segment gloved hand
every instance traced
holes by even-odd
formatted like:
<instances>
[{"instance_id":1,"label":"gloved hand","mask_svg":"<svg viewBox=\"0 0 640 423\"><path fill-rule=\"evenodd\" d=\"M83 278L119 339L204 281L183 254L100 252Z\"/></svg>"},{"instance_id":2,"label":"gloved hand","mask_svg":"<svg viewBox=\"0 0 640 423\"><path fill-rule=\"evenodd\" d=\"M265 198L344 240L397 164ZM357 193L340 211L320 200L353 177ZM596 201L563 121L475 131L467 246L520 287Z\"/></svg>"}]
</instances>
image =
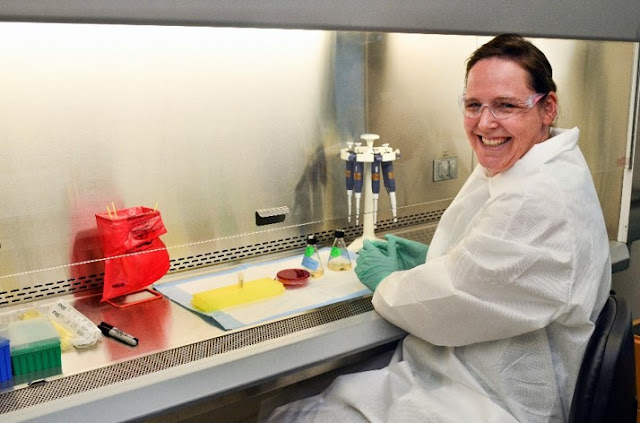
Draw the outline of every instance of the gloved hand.
<instances>
[{"instance_id":1,"label":"gloved hand","mask_svg":"<svg viewBox=\"0 0 640 423\"><path fill-rule=\"evenodd\" d=\"M401 269L404 271L425 263L429 246L425 244L396 236L392 234L389 234L384 237L390 242L394 240L397 248L397 255L401 264Z\"/></svg>"},{"instance_id":2,"label":"gloved hand","mask_svg":"<svg viewBox=\"0 0 640 423\"><path fill-rule=\"evenodd\" d=\"M379 250L384 254L387 256L389 256L388 252L387 252L389 241L371 241L371 245L372 245ZM398 253L398 249L397 244L394 248L396 252L396 254L397 266L398 270L405 270L404 265L404 263L400 257Z\"/></svg>"},{"instance_id":3,"label":"gloved hand","mask_svg":"<svg viewBox=\"0 0 640 423\"><path fill-rule=\"evenodd\" d=\"M355 271L360 281L372 291L374 291L382 280L395 271L399 270L396 246L395 240L391 240L385 243L384 248L381 246L375 246L370 240L364 240L363 247L358 253L358 257L356 263Z\"/></svg>"},{"instance_id":4,"label":"gloved hand","mask_svg":"<svg viewBox=\"0 0 640 423\"><path fill-rule=\"evenodd\" d=\"M392 234L389 234L384 236L387 241L375 241L371 244L387 255L389 255L388 251L389 247L389 242L393 241L395 244L398 267L399 270L407 270L425 263L428 249L428 245L396 236Z\"/></svg>"}]
</instances>

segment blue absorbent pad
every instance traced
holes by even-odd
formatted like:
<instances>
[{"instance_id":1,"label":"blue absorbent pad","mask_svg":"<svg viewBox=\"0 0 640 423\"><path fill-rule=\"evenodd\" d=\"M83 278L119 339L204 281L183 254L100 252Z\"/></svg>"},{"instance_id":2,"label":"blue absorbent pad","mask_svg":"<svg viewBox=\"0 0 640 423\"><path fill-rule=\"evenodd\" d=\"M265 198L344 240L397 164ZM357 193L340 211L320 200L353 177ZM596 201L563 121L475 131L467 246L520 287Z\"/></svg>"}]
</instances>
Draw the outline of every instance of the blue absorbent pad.
<instances>
[{"instance_id":1,"label":"blue absorbent pad","mask_svg":"<svg viewBox=\"0 0 640 423\"><path fill-rule=\"evenodd\" d=\"M284 269L301 268L302 255L270 261L241 265L232 269L178 281L154 284L154 288L173 301L227 330L235 329L300 313L309 310L363 296L371 295L371 291L360 282L353 270L355 266L355 257L352 257L352 269L345 271L331 271L325 267L331 248L324 248L319 251L325 271L321 278L311 278L306 286L286 290L282 295L247 304L230 307L226 309L212 312L203 312L194 307L191 303L193 295L200 292L238 283L238 275L241 271L246 282L267 277L275 279L278 272Z\"/></svg>"}]
</instances>

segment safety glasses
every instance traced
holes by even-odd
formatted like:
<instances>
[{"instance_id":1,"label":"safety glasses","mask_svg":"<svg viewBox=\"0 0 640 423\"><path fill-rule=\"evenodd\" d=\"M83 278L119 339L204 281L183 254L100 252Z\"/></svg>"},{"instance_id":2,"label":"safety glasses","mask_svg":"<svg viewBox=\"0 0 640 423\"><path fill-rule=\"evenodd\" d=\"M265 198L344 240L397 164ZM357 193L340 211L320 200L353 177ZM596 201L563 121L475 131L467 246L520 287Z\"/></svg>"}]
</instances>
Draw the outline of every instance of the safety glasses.
<instances>
[{"instance_id":1,"label":"safety glasses","mask_svg":"<svg viewBox=\"0 0 640 423\"><path fill-rule=\"evenodd\" d=\"M499 97L495 99L490 103L482 103L474 98L462 94L459 98L459 107L465 117L471 119L480 117L485 106L492 114L497 119L507 119L519 114L526 112L532 108L543 98L548 94L538 93L529 96L523 100L511 97Z\"/></svg>"}]
</instances>

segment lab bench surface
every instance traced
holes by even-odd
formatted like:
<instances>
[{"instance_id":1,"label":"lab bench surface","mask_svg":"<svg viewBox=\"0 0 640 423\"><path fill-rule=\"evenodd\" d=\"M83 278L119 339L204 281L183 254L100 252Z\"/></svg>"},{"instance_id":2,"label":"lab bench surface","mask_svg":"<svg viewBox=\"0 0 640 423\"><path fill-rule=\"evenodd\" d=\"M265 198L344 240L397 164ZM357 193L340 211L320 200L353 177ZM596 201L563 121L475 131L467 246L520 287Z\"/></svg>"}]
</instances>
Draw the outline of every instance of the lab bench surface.
<instances>
[{"instance_id":1,"label":"lab bench surface","mask_svg":"<svg viewBox=\"0 0 640 423\"><path fill-rule=\"evenodd\" d=\"M256 326L230 331L220 329L166 298L151 301L120 309L100 301L100 294L65 299L96 324L105 321L139 338L138 346L132 347L105 336L93 347L63 352L63 373L35 386L19 385L0 392L0 420L9 421L119 421L149 418L199 402L219 398L222 403L229 397L246 390L260 391L312 377L320 372L334 369L350 357L363 357L381 347L395 344L405 333L373 312L370 295L346 301Z\"/></svg>"},{"instance_id":2,"label":"lab bench surface","mask_svg":"<svg viewBox=\"0 0 640 423\"><path fill-rule=\"evenodd\" d=\"M168 413L175 415L191 405L213 402L221 406L244 399L252 395L290 385L371 357L383 350L390 350L406 333L386 321L373 310L370 294L251 327L228 331L224 331L167 298L152 301L121 309L100 302L100 292L92 295L62 297L96 324L105 321L132 334L141 340L135 348L106 337L90 348L66 351L62 355L63 374L34 385L0 386L0 420L49 422L66 421L119 421L152 419ZM612 272L626 269L629 264L629 255L625 243L611 242Z\"/></svg>"}]
</instances>

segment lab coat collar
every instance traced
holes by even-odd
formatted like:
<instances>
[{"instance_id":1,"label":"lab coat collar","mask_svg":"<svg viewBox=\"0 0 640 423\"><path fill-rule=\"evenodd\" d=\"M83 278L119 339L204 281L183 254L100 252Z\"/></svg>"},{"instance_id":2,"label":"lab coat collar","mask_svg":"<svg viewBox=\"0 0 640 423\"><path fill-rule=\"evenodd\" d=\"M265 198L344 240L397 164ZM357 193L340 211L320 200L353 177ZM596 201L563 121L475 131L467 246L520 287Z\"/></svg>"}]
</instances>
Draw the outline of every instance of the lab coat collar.
<instances>
[{"instance_id":1,"label":"lab coat collar","mask_svg":"<svg viewBox=\"0 0 640 423\"><path fill-rule=\"evenodd\" d=\"M553 128L551 133L552 137L541 143L535 145L519 160L510 168L492 177L488 177L486 170L481 173L489 179L489 183L490 195L493 196L507 187L505 184L509 184L509 181L515 181L533 172L545 163L555 158L564 152L568 151L576 147L579 135L579 129L575 127L571 129L559 129Z\"/></svg>"}]
</instances>

